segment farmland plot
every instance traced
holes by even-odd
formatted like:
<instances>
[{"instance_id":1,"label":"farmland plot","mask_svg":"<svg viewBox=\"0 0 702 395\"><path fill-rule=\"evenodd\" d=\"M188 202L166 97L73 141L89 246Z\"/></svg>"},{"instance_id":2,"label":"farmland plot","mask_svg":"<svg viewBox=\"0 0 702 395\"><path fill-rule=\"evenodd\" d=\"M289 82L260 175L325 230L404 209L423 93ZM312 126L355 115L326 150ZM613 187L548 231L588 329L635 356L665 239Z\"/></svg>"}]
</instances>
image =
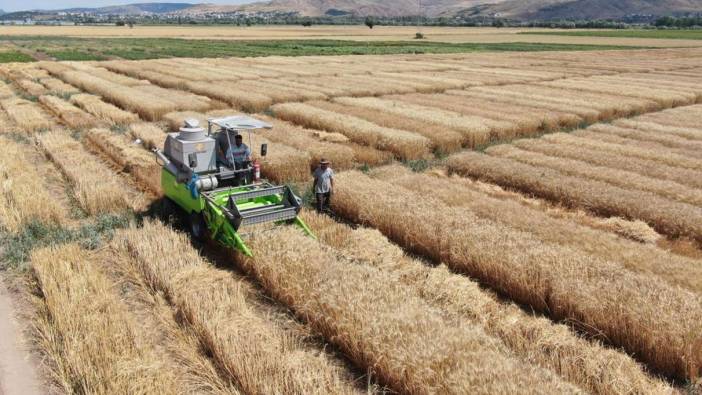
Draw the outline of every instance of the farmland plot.
<instances>
[{"instance_id":1,"label":"farmland plot","mask_svg":"<svg viewBox=\"0 0 702 395\"><path fill-rule=\"evenodd\" d=\"M589 55L564 53L287 57L87 62L40 62L32 66L0 65L0 120L8 153L0 162L5 210L0 212L3 231L20 232L31 220L66 228L68 220L93 222L105 213L135 212L138 222L107 237L96 251L72 244L35 250L31 262L40 344L60 388L100 392L296 393L496 393L670 393L699 378L702 367L702 276L696 246L686 257L664 250L674 238L702 240L702 138L699 75L702 50L598 52ZM326 157L337 172L333 211L354 227L302 211L317 239L306 237L294 228L252 229L244 235L256 255L250 259L211 245L192 247L188 238L149 218L160 190L160 168L149 149L162 148L167 132L176 132L187 118L206 119L248 111L274 125L246 140L257 158L261 142L269 145L268 156L261 158L263 177L306 190L311 168ZM42 189L42 168L22 166L33 142L65 179L71 205ZM106 307L68 321L86 304ZM421 174L399 165L374 168L395 158ZM65 211L78 205L81 219L66 218ZM58 122L71 129L43 132Z\"/></svg>"},{"instance_id":2,"label":"farmland plot","mask_svg":"<svg viewBox=\"0 0 702 395\"><path fill-rule=\"evenodd\" d=\"M667 133L665 127L646 132L636 127L647 127L634 119L619 122L618 128L600 125L570 134L552 134L537 140L519 140L510 145L492 147L487 150L488 156L472 153L459 154L449 160L449 168L456 173L497 183L574 207L581 207L598 214L644 220L661 232L674 237L684 236L698 240L702 239L702 211L699 180L702 168L702 159L694 150L695 140ZM668 111L678 114L700 111L697 105ZM689 128L693 135L699 129Z\"/></svg>"}]
</instances>

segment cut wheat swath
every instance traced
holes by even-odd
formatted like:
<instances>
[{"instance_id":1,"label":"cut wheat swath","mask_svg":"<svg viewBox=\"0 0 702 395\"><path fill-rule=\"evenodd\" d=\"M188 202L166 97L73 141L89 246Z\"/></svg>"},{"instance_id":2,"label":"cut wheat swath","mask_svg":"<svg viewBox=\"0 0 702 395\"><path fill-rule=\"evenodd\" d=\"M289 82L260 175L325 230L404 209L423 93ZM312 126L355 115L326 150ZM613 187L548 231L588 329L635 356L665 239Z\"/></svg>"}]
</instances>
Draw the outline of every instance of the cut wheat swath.
<instances>
[{"instance_id":1,"label":"cut wheat swath","mask_svg":"<svg viewBox=\"0 0 702 395\"><path fill-rule=\"evenodd\" d=\"M303 345L302 339L272 321L273 316L262 315L249 298L253 293L244 279L230 272L216 269L204 261L192 247L186 237L156 222L146 221L141 229L130 229L118 232L113 243L115 249L131 256L130 262L155 292L162 292L198 337L201 345L212 358L218 370L246 393L297 393L322 394L329 393L350 394L360 392L345 379L343 369L335 365L326 353L310 349Z\"/></svg>"},{"instance_id":2,"label":"cut wheat swath","mask_svg":"<svg viewBox=\"0 0 702 395\"><path fill-rule=\"evenodd\" d=\"M359 107L330 102L323 102L306 102L308 104L321 109L360 118L384 127L394 129L404 130L422 135L430 140L437 151L444 153L452 153L460 150L463 142L463 136L458 132L445 127L430 123L404 117L383 111L363 107Z\"/></svg>"},{"instance_id":3,"label":"cut wheat swath","mask_svg":"<svg viewBox=\"0 0 702 395\"><path fill-rule=\"evenodd\" d=\"M177 105L173 102L161 97L156 96L147 92L143 92L131 87L120 85L110 81L93 76L85 72L77 71L65 71L58 74L61 79L86 91L100 96L104 99L124 109L137 113L146 120L155 121L159 120L162 115L177 109Z\"/></svg>"},{"instance_id":4,"label":"cut wheat swath","mask_svg":"<svg viewBox=\"0 0 702 395\"><path fill-rule=\"evenodd\" d=\"M60 130L54 130L43 134L37 137L38 143L44 153L61 171L67 179L71 186L72 192L82 209L91 215L103 213L118 212L139 206L138 200L130 187L109 168L92 155L66 131Z\"/></svg>"},{"instance_id":5,"label":"cut wheat swath","mask_svg":"<svg viewBox=\"0 0 702 395\"><path fill-rule=\"evenodd\" d=\"M157 195L161 195L161 167L156 162L153 155L145 149L142 145L130 140L125 136L116 134L106 129L92 129L85 134L85 140L88 146L106 155L115 163L124 168L125 171L133 175L139 184L148 191Z\"/></svg>"},{"instance_id":6,"label":"cut wheat swath","mask_svg":"<svg viewBox=\"0 0 702 395\"><path fill-rule=\"evenodd\" d=\"M70 103L55 96L46 95L39 97L39 102L47 108L67 126L73 129L83 129L97 126L98 121L97 119Z\"/></svg>"},{"instance_id":7,"label":"cut wheat swath","mask_svg":"<svg viewBox=\"0 0 702 395\"><path fill-rule=\"evenodd\" d=\"M259 234L250 241L257 254L256 259L240 259L240 264L255 276L273 296L290 307L325 337L331 340L339 347L360 367L371 372L397 391L412 393L494 393L519 391L525 393L551 392L568 393L579 391L547 371L528 366L511 357L502 344L478 327L460 325L423 301L390 275L370 266L355 265L334 251L290 227L277 228L272 234Z\"/></svg>"},{"instance_id":8,"label":"cut wheat swath","mask_svg":"<svg viewBox=\"0 0 702 395\"><path fill-rule=\"evenodd\" d=\"M702 208L664 198L648 192L624 189L611 184L579 177L570 176L550 169L524 164L513 160L497 158L473 153L463 153L450 158L448 164L452 172L495 183L539 196L572 207L579 207L604 216L619 216L631 219L640 219L648 223L660 232L674 237L685 236L702 240Z\"/></svg>"},{"instance_id":9,"label":"cut wheat swath","mask_svg":"<svg viewBox=\"0 0 702 395\"><path fill-rule=\"evenodd\" d=\"M702 188L702 172L670 166L655 161L615 155L592 148L539 139L537 140L519 140L512 143L519 148L535 152L540 152L551 156L576 159L585 162L614 169L619 169L637 173L641 175L671 181L694 188Z\"/></svg>"},{"instance_id":10,"label":"cut wheat swath","mask_svg":"<svg viewBox=\"0 0 702 395\"><path fill-rule=\"evenodd\" d=\"M370 265L392 276L432 306L466 320L471 325L479 325L490 335L500 339L516 356L552 370L568 381L594 393L604 394L625 392L662 393L671 390L665 384L648 376L639 365L623 353L607 349L598 343L584 340L564 325L555 324L550 320L525 313L515 305L502 303L496 297L480 288L478 284L465 276L451 272L444 266L434 268L418 260L409 257L397 246L390 243L379 231L362 227L355 229L314 213L304 213L305 222L313 228L320 240L353 259L356 264ZM400 173L393 165L382 172L388 174L397 174L406 179L411 178L420 183L426 179L424 175L412 173L405 169Z\"/></svg>"},{"instance_id":11,"label":"cut wheat swath","mask_svg":"<svg viewBox=\"0 0 702 395\"><path fill-rule=\"evenodd\" d=\"M489 155L507 158L538 167L552 169L567 175L606 182L615 186L631 190L639 190L653 193L668 199L702 207L702 191L684 186L673 182L643 176L636 173L612 169L605 167L595 166L584 162L549 156L542 154L523 150L507 144L488 148L486 151Z\"/></svg>"},{"instance_id":12,"label":"cut wheat swath","mask_svg":"<svg viewBox=\"0 0 702 395\"><path fill-rule=\"evenodd\" d=\"M465 144L470 147L475 147L487 143L493 138L497 138L501 132L505 133L513 129L513 125L503 122L490 120L479 117L463 116L457 113L399 102L390 100L374 98L338 98L333 101L343 104L360 106L389 112L402 116L443 126L461 132L464 137Z\"/></svg>"},{"instance_id":13,"label":"cut wheat swath","mask_svg":"<svg viewBox=\"0 0 702 395\"><path fill-rule=\"evenodd\" d=\"M272 110L276 117L306 127L344 134L351 140L361 144L392 152L401 159L420 159L430 155L431 143L427 138L417 134L401 130L386 128L359 118L320 109L301 103L287 103L273 106Z\"/></svg>"},{"instance_id":14,"label":"cut wheat swath","mask_svg":"<svg viewBox=\"0 0 702 395\"><path fill-rule=\"evenodd\" d=\"M654 278L630 272L619 265L562 245L547 243L528 233L515 230L495 222L479 218L467 210L449 207L437 199L370 178L359 172L348 172L338 175L334 208L342 216L374 226L407 248L449 265L452 269L470 274L515 301L528 304L537 310L548 312L555 320L574 318L580 330L599 335L604 334L610 343L623 348L660 373L684 379L699 377L702 364L701 341L702 325L702 304L699 295L663 283ZM391 189L395 192L384 200L376 191ZM480 161L484 155L470 153ZM452 232L441 232L448 227Z\"/></svg>"},{"instance_id":15,"label":"cut wheat swath","mask_svg":"<svg viewBox=\"0 0 702 395\"><path fill-rule=\"evenodd\" d=\"M624 239L614 235L609 231L602 231L578 222L579 217L562 216L564 210L545 209L538 207L528 207L521 196L511 196L511 193L501 190L494 192L485 190L484 184L457 176L443 177L411 172L406 168L398 166L387 166L371 171L372 176L420 193L435 196L449 206L466 208L479 217L500 223L515 229L531 233L546 242L568 246L613 262L619 262L629 270L649 275L657 276L673 285L678 285L702 294L702 268L696 260L679 256L651 245Z\"/></svg>"},{"instance_id":16,"label":"cut wheat swath","mask_svg":"<svg viewBox=\"0 0 702 395\"><path fill-rule=\"evenodd\" d=\"M173 372L144 344L139 343L139 325L113 292L114 285L98 270L94 255L73 244L38 250L32 253L31 264L37 288L37 296L33 299L36 309L35 340L48 358L48 366L57 385L68 393L177 393L180 386Z\"/></svg>"},{"instance_id":17,"label":"cut wheat swath","mask_svg":"<svg viewBox=\"0 0 702 395\"><path fill-rule=\"evenodd\" d=\"M121 125L137 122L139 118L136 114L125 111L109 103L104 102L99 96L88 94L77 94L71 96L70 101L92 115L102 120L112 124Z\"/></svg>"},{"instance_id":18,"label":"cut wheat swath","mask_svg":"<svg viewBox=\"0 0 702 395\"><path fill-rule=\"evenodd\" d=\"M43 176L33 163L27 163L35 154L28 151L36 149L32 146L21 144L7 138L0 136L0 144L3 148L3 152L0 156L0 225L7 231L16 233L20 231L27 225L35 221L48 225L60 225L65 223L67 218L67 212L46 189L43 180Z\"/></svg>"},{"instance_id":19,"label":"cut wheat swath","mask_svg":"<svg viewBox=\"0 0 702 395\"><path fill-rule=\"evenodd\" d=\"M11 98L0 101L0 105L19 129L28 134L42 129L46 129L55 125L54 121L44 112L38 104L19 98Z\"/></svg>"}]
</instances>

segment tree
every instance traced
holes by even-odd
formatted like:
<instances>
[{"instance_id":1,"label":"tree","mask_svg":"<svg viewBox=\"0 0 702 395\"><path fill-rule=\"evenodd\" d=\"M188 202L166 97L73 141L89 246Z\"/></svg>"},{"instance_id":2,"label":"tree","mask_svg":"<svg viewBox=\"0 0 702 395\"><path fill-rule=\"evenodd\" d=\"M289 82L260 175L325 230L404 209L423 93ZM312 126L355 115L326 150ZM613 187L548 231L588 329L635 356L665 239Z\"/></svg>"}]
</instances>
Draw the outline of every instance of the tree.
<instances>
[{"instance_id":1,"label":"tree","mask_svg":"<svg viewBox=\"0 0 702 395\"><path fill-rule=\"evenodd\" d=\"M369 27L371 30L375 26L375 22L373 18L369 16L365 18L365 25Z\"/></svg>"},{"instance_id":2,"label":"tree","mask_svg":"<svg viewBox=\"0 0 702 395\"><path fill-rule=\"evenodd\" d=\"M123 21L118 21L114 24L117 26L118 26L122 27L125 26L125 22Z\"/></svg>"}]
</instances>

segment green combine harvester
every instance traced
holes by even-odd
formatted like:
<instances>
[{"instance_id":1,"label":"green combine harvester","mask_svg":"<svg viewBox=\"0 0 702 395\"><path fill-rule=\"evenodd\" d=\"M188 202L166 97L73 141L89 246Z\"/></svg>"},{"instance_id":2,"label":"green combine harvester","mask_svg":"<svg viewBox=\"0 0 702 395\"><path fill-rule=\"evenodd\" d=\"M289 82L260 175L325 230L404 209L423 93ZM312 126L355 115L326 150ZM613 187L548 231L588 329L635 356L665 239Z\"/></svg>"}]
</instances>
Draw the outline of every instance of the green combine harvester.
<instances>
[{"instance_id":1,"label":"green combine harvester","mask_svg":"<svg viewBox=\"0 0 702 395\"><path fill-rule=\"evenodd\" d=\"M249 226L266 223L285 224L295 224L311 237L315 237L307 226L298 216L301 209L301 201L288 186L276 186L260 178L260 164L258 160L234 163L231 159L217 152L218 140L227 142L228 146L232 145L231 137L248 131L249 143L255 130L272 129L271 124L246 116L238 115L208 120L208 129L201 128L197 120L188 119L178 133L170 133L165 141L164 150L154 149L158 162L162 167L161 183L165 198L174 203L187 214L191 233L197 239L202 240L208 236L226 246L234 248L249 256L254 256L241 237L241 229ZM268 146L264 143L261 147L261 158L265 158Z\"/></svg>"}]
</instances>

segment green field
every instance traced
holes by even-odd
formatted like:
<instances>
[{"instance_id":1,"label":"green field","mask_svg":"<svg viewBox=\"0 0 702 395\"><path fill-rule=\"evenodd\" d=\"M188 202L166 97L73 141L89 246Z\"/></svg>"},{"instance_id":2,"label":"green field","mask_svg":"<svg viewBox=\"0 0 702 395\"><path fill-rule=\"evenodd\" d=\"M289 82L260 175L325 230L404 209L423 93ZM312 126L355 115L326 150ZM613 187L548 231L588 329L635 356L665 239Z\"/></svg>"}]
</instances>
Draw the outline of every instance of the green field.
<instances>
[{"instance_id":1,"label":"green field","mask_svg":"<svg viewBox=\"0 0 702 395\"><path fill-rule=\"evenodd\" d=\"M573 36L592 37L606 37L629 38L671 39L679 39L702 40L702 29L698 30L668 30L646 29L626 29L624 30L604 30L582 31L574 31L566 32L562 31L554 32L525 32L519 33L533 35L535 34L542 35Z\"/></svg>"},{"instance_id":2,"label":"green field","mask_svg":"<svg viewBox=\"0 0 702 395\"><path fill-rule=\"evenodd\" d=\"M16 51L3 51L0 46L0 63L17 62L30 62L34 60L33 58L23 53Z\"/></svg>"},{"instance_id":3,"label":"green field","mask_svg":"<svg viewBox=\"0 0 702 395\"><path fill-rule=\"evenodd\" d=\"M162 38L102 38L44 37L40 36L30 37L0 36L0 48L11 44L25 49L29 51L48 55L58 60L147 59L175 57L190 57L194 58L213 57L286 56L321 55L360 55L487 52L516 51L555 51L578 50L629 49L633 47L532 43L505 43L491 44L469 43L443 43L420 41L379 41L367 42L332 40L263 40L241 41L219 40L197 40Z\"/></svg>"}]
</instances>

